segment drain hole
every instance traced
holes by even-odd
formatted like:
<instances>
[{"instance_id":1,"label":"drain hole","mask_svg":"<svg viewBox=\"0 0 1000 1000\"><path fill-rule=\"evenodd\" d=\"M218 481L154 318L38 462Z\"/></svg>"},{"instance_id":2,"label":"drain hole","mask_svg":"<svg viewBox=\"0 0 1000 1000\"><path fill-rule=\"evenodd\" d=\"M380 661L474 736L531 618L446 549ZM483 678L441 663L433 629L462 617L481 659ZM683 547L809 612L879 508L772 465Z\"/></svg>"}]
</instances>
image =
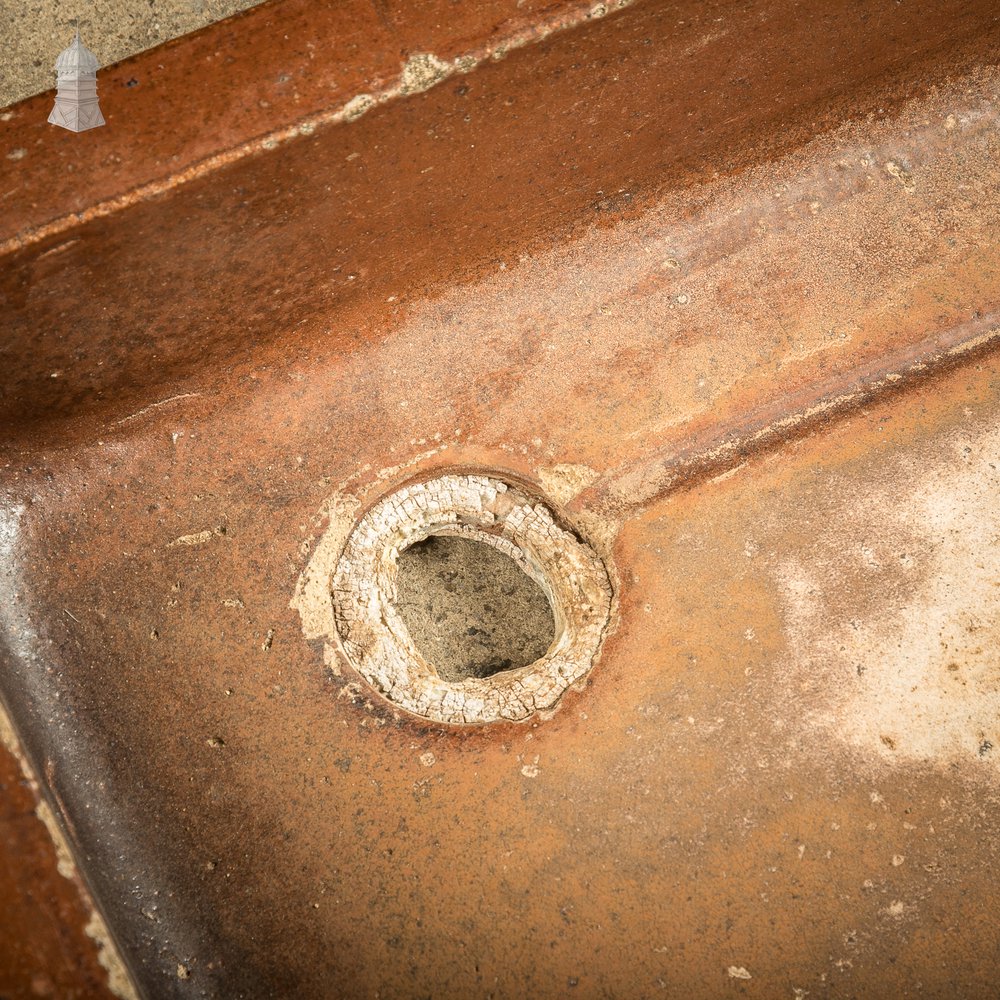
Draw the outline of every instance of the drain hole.
<instances>
[{"instance_id":1,"label":"drain hole","mask_svg":"<svg viewBox=\"0 0 1000 1000\"><path fill-rule=\"evenodd\" d=\"M460 537L432 535L399 553L396 608L416 648L444 681L457 682L471 677L482 678L528 665L544 656L556 636L552 608L543 590L510 557L484 543Z\"/></svg>"},{"instance_id":2,"label":"drain hole","mask_svg":"<svg viewBox=\"0 0 1000 1000\"><path fill-rule=\"evenodd\" d=\"M373 688L404 711L445 724L468 725L503 721L518 722L554 708L567 689L582 682L595 662L611 620L614 593L606 566L585 541L560 524L544 501L505 481L483 475L448 474L411 484L383 497L363 515L348 535L332 575L328 572L334 547L316 551L313 575L303 584L302 598L332 608L337 644L330 652L342 655Z\"/></svg>"}]
</instances>

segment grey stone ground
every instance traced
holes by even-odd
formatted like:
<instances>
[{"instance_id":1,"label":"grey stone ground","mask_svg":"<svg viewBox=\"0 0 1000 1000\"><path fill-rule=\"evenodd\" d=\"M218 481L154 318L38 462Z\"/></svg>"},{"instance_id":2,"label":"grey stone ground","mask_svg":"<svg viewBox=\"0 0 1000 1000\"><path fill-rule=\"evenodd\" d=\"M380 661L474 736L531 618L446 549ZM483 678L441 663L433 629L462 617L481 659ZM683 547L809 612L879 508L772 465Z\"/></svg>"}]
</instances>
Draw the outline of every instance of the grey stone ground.
<instances>
[{"instance_id":1,"label":"grey stone ground","mask_svg":"<svg viewBox=\"0 0 1000 1000\"><path fill-rule=\"evenodd\" d=\"M78 17L83 43L96 54L102 67L258 4L261 0L0 0L0 108L55 86L54 62L57 56L72 40Z\"/></svg>"}]
</instances>

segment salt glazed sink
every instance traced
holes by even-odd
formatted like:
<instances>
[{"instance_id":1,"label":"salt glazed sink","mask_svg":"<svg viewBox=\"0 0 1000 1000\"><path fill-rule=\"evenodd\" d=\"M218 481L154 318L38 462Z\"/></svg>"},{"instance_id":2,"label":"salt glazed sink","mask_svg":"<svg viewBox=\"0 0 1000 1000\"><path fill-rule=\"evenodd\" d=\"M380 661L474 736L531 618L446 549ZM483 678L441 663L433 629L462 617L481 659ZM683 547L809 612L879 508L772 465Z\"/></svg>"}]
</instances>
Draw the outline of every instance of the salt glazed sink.
<instances>
[{"instance_id":1,"label":"salt glazed sink","mask_svg":"<svg viewBox=\"0 0 1000 1000\"><path fill-rule=\"evenodd\" d=\"M86 918L105 969L81 995L164 997L985 997L995 995L1000 926L994 913L1000 771L1000 15L994 2L671 2L322 5L277 0L98 73L106 127L77 135L46 125L51 93L0 113L0 694L9 716L5 741L31 779L77 900L65 934ZM447 679L410 633L396 606L400 554L444 534L506 555L546 594L555 628L545 656L489 675Z\"/></svg>"}]
</instances>

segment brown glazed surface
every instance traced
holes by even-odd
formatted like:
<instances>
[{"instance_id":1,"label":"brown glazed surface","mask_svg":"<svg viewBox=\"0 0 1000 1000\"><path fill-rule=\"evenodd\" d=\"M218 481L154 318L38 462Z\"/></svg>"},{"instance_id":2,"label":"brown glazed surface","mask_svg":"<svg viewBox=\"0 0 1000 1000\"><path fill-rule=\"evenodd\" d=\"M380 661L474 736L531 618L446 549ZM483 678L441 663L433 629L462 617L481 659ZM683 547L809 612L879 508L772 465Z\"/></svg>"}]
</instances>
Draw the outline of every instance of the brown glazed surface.
<instances>
[{"instance_id":1,"label":"brown glazed surface","mask_svg":"<svg viewBox=\"0 0 1000 1000\"><path fill-rule=\"evenodd\" d=\"M412 3L389 0L320 4L307 0L274 0L101 70L98 81L100 102L109 127L70 137L45 125L55 90L11 106L9 118L0 119L0 145L26 150L11 172L18 188L3 192L5 209L0 226L0 241L124 194L146 183L181 173L200 161L313 114L343 104L361 93L377 93L399 78L402 66L414 54L430 52L442 59L493 51L584 16L590 7L576 0L498 0L479 4Z\"/></svg>"},{"instance_id":2,"label":"brown glazed surface","mask_svg":"<svg viewBox=\"0 0 1000 1000\"><path fill-rule=\"evenodd\" d=\"M427 90L255 153L7 253L0 268L4 334L0 352L0 543L5 546L1 688L33 760L64 807L67 830L140 987L150 996L301 997L991 996L1000 937L993 907L1000 736L995 727L998 399L998 23L993 3L669 3L650 0L551 34ZM549 719L474 727L435 726L393 710L323 641L303 633L299 579L325 538L406 481L456 470L483 470L528 484L600 552L615 576L615 623L586 685L568 692ZM101 171L116 142L142 144L141 122L124 116L100 138L109 151L82 163L101 199L130 185ZM409 54L492 38L477 24L447 41L417 27L379 72L389 76ZM274 104L251 123L231 118L216 148L292 122L298 112ZM252 71L269 80L289 60L282 35L259 28ZM169 99L196 114L224 116L195 77L174 79ZM181 67L230 28L163 49ZM56 216L30 204L11 227L23 232ZM60 212L67 203L57 159L43 158ZM288 0L258 14L295 23L303 8ZM184 163L212 151L183 136ZM160 168L139 156L135 184ZM6 191L27 157L3 168ZM212 67L211 80L250 79ZM302 80L316 109L320 82Z\"/></svg>"},{"instance_id":3,"label":"brown glazed surface","mask_svg":"<svg viewBox=\"0 0 1000 1000\"><path fill-rule=\"evenodd\" d=\"M110 998L104 970L98 965L94 943L82 932L90 917L75 884L58 873L55 849L47 831L35 813L36 799L15 757L0 744L0 996L15 1000L31 997L74 998Z\"/></svg>"}]
</instances>

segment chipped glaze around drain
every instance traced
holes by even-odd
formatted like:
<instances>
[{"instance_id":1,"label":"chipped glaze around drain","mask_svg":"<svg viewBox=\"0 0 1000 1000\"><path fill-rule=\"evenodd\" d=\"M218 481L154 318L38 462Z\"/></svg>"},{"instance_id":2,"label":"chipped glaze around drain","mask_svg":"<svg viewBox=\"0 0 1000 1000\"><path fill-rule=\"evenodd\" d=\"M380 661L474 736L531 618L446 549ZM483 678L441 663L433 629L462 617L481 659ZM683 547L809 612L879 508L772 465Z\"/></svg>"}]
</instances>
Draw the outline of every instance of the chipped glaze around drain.
<instances>
[{"instance_id":1,"label":"chipped glaze around drain","mask_svg":"<svg viewBox=\"0 0 1000 1000\"><path fill-rule=\"evenodd\" d=\"M572 532L559 525L548 506L519 488L490 476L452 474L407 486L376 502L351 531L332 576L330 592L335 630L342 652L361 675L387 699L410 713L442 723L465 724L526 720L539 711L553 708L566 690L586 676L595 661L610 619L613 593L607 570L595 552ZM555 639L543 657L521 668L455 682L444 681L417 650L395 607L399 553L431 535L459 535L490 545L507 555L542 588L551 603L556 626Z\"/></svg>"}]
</instances>

